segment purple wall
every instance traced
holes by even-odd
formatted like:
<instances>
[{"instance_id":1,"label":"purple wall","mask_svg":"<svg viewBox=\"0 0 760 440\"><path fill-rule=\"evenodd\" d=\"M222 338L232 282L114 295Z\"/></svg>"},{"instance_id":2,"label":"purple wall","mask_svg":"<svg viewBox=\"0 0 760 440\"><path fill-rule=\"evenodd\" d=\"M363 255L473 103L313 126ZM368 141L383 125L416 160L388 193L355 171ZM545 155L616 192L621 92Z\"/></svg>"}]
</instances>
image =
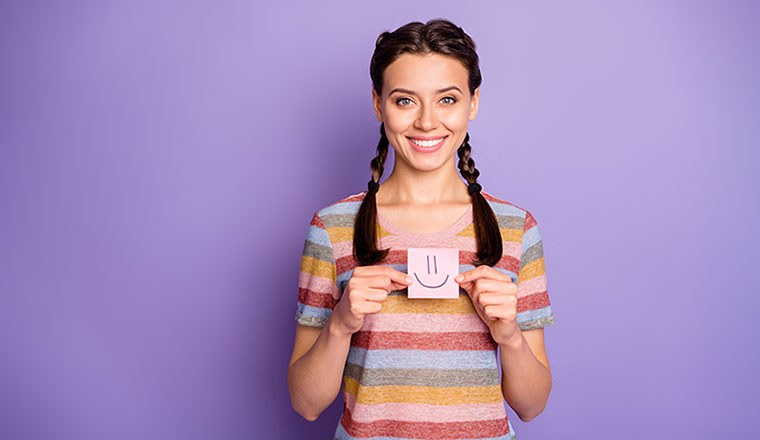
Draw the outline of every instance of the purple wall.
<instances>
[{"instance_id":1,"label":"purple wall","mask_svg":"<svg viewBox=\"0 0 760 440\"><path fill-rule=\"evenodd\" d=\"M377 34L411 21L445 16L464 28L477 41L483 75L480 113L469 130L484 189L533 212L542 227L549 293L557 324L544 330L554 385L546 411L528 424L508 412L520 439L736 438L753 435L760 362L756 341L757 282L749 276L760 260L758 246L760 147L760 7L753 1L625 1L452 3L385 1L368 10L363 2L148 2L2 2L0 12L0 439L174 439L331 438L342 407L341 397L312 424L291 409L285 376L294 338L298 264L311 213L329 203L365 189L379 130L371 106L368 66Z\"/></svg>"}]
</instances>

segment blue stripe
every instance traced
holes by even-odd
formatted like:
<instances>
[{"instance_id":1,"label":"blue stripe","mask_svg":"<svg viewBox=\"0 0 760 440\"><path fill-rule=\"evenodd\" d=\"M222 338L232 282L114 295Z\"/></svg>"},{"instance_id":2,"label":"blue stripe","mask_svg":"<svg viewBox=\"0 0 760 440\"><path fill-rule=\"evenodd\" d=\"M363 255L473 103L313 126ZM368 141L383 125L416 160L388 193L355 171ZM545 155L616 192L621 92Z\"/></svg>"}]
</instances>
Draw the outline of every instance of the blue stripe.
<instances>
[{"instance_id":1,"label":"blue stripe","mask_svg":"<svg viewBox=\"0 0 760 440\"><path fill-rule=\"evenodd\" d=\"M524 218L526 215L526 211L511 205L489 201L490 206L496 215L515 216Z\"/></svg>"},{"instance_id":2,"label":"blue stripe","mask_svg":"<svg viewBox=\"0 0 760 440\"><path fill-rule=\"evenodd\" d=\"M315 225L309 225L309 227L306 240L329 248L333 247L330 241L329 235L326 230L319 227Z\"/></svg>"},{"instance_id":3,"label":"blue stripe","mask_svg":"<svg viewBox=\"0 0 760 440\"><path fill-rule=\"evenodd\" d=\"M320 217L327 215L338 214L357 214L362 201L355 201L353 202L343 202L335 204L331 206L325 207L318 211ZM356 194L346 197L348 198Z\"/></svg>"},{"instance_id":4,"label":"blue stripe","mask_svg":"<svg viewBox=\"0 0 760 440\"><path fill-rule=\"evenodd\" d=\"M396 437L389 437L385 436L379 437L363 438L359 439L349 435L343 427L341 423L339 422L334 435L334 439L343 440L413 440L408 438ZM509 433L503 436L495 437L481 438L451 439L452 440L515 440L516 438L510 419L507 419L509 428Z\"/></svg>"},{"instance_id":5,"label":"blue stripe","mask_svg":"<svg viewBox=\"0 0 760 440\"><path fill-rule=\"evenodd\" d=\"M521 252L523 253L533 245L538 242L541 241L541 237L537 223L535 225L528 230L524 232L522 240L522 248Z\"/></svg>"},{"instance_id":6,"label":"blue stripe","mask_svg":"<svg viewBox=\"0 0 760 440\"><path fill-rule=\"evenodd\" d=\"M552 315L551 305L538 309L525 311L517 313L516 320L518 324L527 322L533 320L546 317Z\"/></svg>"},{"instance_id":7,"label":"blue stripe","mask_svg":"<svg viewBox=\"0 0 760 440\"><path fill-rule=\"evenodd\" d=\"M298 301L297 304L297 310L301 313L308 316L329 318L333 312L333 310L329 308L320 308L306 305Z\"/></svg>"},{"instance_id":8,"label":"blue stripe","mask_svg":"<svg viewBox=\"0 0 760 440\"><path fill-rule=\"evenodd\" d=\"M346 362L362 365L366 368L411 368L454 369L497 369L496 351L486 350L418 350L396 349L375 349L369 350L351 345Z\"/></svg>"}]
</instances>

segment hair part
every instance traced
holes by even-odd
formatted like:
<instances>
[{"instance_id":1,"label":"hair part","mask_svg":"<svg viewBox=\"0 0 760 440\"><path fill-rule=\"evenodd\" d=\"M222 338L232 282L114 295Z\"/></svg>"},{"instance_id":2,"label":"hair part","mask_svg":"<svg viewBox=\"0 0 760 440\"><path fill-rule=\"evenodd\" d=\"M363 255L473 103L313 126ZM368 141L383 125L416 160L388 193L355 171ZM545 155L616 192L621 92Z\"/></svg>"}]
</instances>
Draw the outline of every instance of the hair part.
<instances>
[{"instance_id":1,"label":"hair part","mask_svg":"<svg viewBox=\"0 0 760 440\"><path fill-rule=\"evenodd\" d=\"M470 36L466 34L462 28L445 19L433 19L425 23L411 22L391 32L385 31L378 36L370 65L370 75L373 86L378 96L382 96L384 70L403 53L424 55L434 53L451 56L460 61L468 71L468 86L471 97L480 85L482 80L475 43ZM493 266L501 260L503 248L501 234L496 216L490 205L481 192L472 192L473 220L477 243L477 253L472 263L475 267L484 264ZM389 249L378 249L376 216L377 212L376 192L369 188L358 210L355 221L353 245L353 253L360 266L376 264L387 257ZM479 173L471 156L471 147L469 143L469 132L457 151L459 159L458 167L462 176L469 184L476 183ZM371 162L372 180L379 184L384 170L384 163L388 155L389 143L383 122L380 127L381 136L376 151L376 155Z\"/></svg>"}]
</instances>

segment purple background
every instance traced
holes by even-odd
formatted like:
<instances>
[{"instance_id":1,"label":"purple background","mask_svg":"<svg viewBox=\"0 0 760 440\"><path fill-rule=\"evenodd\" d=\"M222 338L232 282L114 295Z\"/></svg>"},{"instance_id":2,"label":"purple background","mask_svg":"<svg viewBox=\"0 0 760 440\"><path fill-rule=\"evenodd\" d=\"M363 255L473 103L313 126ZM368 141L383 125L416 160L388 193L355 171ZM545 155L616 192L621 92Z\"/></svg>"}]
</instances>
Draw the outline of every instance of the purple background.
<instances>
[{"instance_id":1,"label":"purple background","mask_svg":"<svg viewBox=\"0 0 760 440\"><path fill-rule=\"evenodd\" d=\"M758 392L758 290L751 274L760 260L757 231L760 160L760 7L753 1L439 2L324 2L147 1L3 2L0 11L0 437L4 439L172 439L331 438L342 408L341 396L312 424L291 408L285 376L294 338L298 264L312 212L365 188L380 126L372 111L368 67L377 34L413 21L445 16L464 28L477 42L483 76L480 111L469 132L484 189L535 214L544 240L549 294L557 324L544 330L554 386L545 412L527 424L507 409L519 438L709 439L753 436Z\"/></svg>"}]
</instances>

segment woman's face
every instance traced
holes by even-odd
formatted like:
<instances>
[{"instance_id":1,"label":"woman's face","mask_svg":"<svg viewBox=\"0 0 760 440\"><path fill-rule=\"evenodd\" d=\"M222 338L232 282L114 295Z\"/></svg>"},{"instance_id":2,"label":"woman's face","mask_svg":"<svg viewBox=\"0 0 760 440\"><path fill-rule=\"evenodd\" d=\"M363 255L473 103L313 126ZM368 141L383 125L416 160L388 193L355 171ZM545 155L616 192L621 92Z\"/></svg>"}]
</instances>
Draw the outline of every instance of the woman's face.
<instances>
[{"instance_id":1,"label":"woman's face","mask_svg":"<svg viewBox=\"0 0 760 440\"><path fill-rule=\"evenodd\" d=\"M415 169L424 170L435 170L450 161L463 141L468 129L468 121L475 119L478 110L479 88L471 97L468 87L468 72L462 63L455 58L435 53L424 55L407 54L400 56L385 69L382 96L378 96L373 88L372 92L375 111L378 121L384 122L386 134L395 151L397 161L402 160ZM422 145L414 144L412 138L420 141Z\"/></svg>"}]
</instances>

